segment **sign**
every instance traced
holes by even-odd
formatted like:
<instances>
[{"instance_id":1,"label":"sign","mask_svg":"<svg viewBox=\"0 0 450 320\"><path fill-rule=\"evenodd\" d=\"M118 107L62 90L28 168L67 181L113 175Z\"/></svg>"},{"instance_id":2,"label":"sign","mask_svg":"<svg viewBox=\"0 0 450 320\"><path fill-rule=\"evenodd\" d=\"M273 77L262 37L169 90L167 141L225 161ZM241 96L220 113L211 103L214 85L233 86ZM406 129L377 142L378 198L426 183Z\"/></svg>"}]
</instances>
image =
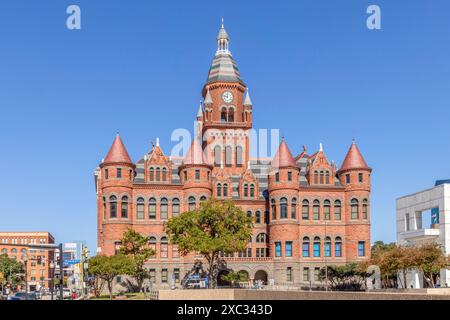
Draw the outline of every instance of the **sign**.
<instances>
[{"instance_id":1,"label":"sign","mask_svg":"<svg viewBox=\"0 0 450 320\"><path fill-rule=\"evenodd\" d=\"M75 260L70 260L64 261L64 264L71 265L77 264L80 263L80 259L73 259Z\"/></svg>"},{"instance_id":2,"label":"sign","mask_svg":"<svg viewBox=\"0 0 450 320\"><path fill-rule=\"evenodd\" d=\"M437 207L433 208L431 208L431 225L438 224L439 224L439 208Z\"/></svg>"}]
</instances>

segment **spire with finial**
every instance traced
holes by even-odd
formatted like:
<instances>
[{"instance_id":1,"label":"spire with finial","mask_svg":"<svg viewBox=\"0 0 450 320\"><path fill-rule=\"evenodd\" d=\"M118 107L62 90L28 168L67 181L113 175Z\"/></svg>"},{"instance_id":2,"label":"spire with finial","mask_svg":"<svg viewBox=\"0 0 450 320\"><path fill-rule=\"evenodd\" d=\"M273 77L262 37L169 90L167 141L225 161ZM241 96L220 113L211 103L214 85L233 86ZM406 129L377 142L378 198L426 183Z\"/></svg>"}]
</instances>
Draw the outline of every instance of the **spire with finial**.
<instances>
[{"instance_id":1,"label":"spire with finial","mask_svg":"<svg viewBox=\"0 0 450 320\"><path fill-rule=\"evenodd\" d=\"M116 135L116 136L111 147L110 148L103 162L104 164L111 163L127 163L132 164L131 158L130 157L121 139L118 131L117 130Z\"/></svg>"},{"instance_id":2,"label":"spire with finial","mask_svg":"<svg viewBox=\"0 0 450 320\"><path fill-rule=\"evenodd\" d=\"M199 106L197 114L197 118L202 118L203 116L202 101L200 100Z\"/></svg>"},{"instance_id":3,"label":"spire with finial","mask_svg":"<svg viewBox=\"0 0 450 320\"><path fill-rule=\"evenodd\" d=\"M217 36L218 46L217 53L230 53L229 50L228 43L229 45L229 37L227 32L224 27L224 26L223 17L221 27Z\"/></svg>"},{"instance_id":4,"label":"spire with finial","mask_svg":"<svg viewBox=\"0 0 450 320\"><path fill-rule=\"evenodd\" d=\"M213 103L210 92L209 88L208 87L204 102L205 106L210 105Z\"/></svg>"},{"instance_id":5,"label":"spire with finial","mask_svg":"<svg viewBox=\"0 0 450 320\"><path fill-rule=\"evenodd\" d=\"M247 87L245 100L244 101L244 106L252 106L252 102L250 98L249 91L248 87Z\"/></svg>"},{"instance_id":6,"label":"spire with finial","mask_svg":"<svg viewBox=\"0 0 450 320\"><path fill-rule=\"evenodd\" d=\"M319 143L319 152L323 152L323 147L322 143Z\"/></svg>"}]
</instances>

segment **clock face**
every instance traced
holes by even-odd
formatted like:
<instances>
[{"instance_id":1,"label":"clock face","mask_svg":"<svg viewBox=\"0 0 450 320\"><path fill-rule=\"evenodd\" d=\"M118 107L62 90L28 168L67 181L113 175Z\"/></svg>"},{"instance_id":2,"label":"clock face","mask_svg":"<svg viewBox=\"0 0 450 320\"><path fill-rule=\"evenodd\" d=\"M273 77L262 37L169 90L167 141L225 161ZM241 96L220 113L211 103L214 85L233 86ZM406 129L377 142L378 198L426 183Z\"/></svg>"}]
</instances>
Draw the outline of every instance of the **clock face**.
<instances>
[{"instance_id":1,"label":"clock face","mask_svg":"<svg viewBox=\"0 0 450 320\"><path fill-rule=\"evenodd\" d=\"M229 103L233 101L233 94L231 92L227 91L225 91L222 95L222 99L225 103Z\"/></svg>"}]
</instances>

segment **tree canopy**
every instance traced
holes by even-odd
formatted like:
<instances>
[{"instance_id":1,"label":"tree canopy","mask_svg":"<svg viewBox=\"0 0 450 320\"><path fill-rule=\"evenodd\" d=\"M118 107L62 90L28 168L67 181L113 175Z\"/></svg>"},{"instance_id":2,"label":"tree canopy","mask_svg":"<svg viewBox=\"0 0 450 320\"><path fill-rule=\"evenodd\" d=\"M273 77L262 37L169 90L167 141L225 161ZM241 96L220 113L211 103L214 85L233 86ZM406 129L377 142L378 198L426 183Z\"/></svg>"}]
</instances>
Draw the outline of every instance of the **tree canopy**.
<instances>
[{"instance_id":1,"label":"tree canopy","mask_svg":"<svg viewBox=\"0 0 450 320\"><path fill-rule=\"evenodd\" d=\"M248 242L252 235L252 218L247 216L245 212L231 201L219 201L215 199L211 199L203 202L198 209L186 212L176 217L171 218L167 223L166 228L170 243L177 245L181 254L185 255L190 252L198 252L205 258L208 264L208 271L209 283L211 287L216 287L218 270L220 259L219 255L221 252L226 253L230 253L244 250Z\"/></svg>"}]
</instances>

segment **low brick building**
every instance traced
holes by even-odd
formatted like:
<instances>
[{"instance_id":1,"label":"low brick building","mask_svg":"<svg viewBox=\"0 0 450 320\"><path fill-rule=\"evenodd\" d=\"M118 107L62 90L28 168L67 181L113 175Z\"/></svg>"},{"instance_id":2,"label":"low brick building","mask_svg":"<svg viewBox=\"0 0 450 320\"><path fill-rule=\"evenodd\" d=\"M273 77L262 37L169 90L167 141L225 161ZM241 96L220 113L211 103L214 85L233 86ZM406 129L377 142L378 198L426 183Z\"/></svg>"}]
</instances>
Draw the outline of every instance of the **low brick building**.
<instances>
[{"instance_id":1,"label":"low brick building","mask_svg":"<svg viewBox=\"0 0 450 320\"><path fill-rule=\"evenodd\" d=\"M299 155L293 156L286 142L283 138L273 158L250 158L250 141L253 107L252 101L229 49L229 37L223 25L217 37L218 47L202 92L203 99L196 116L196 135L186 156L182 158L165 155L158 142L136 162L132 161L119 135L115 139L107 155L95 172L98 212L98 247L101 254L113 255L120 246L120 240L126 228L132 228L150 237L149 246L155 248L158 254L147 262L154 282L160 287L169 286L173 277L178 281L191 269L196 255L180 256L176 247L168 243L164 230L164 221L198 206L206 198L231 199L254 218L253 236L246 250L224 257L226 264L225 270L246 271L250 279L268 281L272 279L277 284L302 284L317 283L319 268L326 264L340 264L367 259L370 253L370 211L371 169L366 163L355 142L352 143L340 168L328 160L321 144L318 151L308 154L305 147Z\"/></svg>"},{"instance_id":2,"label":"low brick building","mask_svg":"<svg viewBox=\"0 0 450 320\"><path fill-rule=\"evenodd\" d=\"M50 266L50 262L54 260L54 252L51 250L29 248L21 245L46 244L54 244L54 237L48 232L0 232L0 254L6 254L11 258L21 262L23 262L23 257L26 252L28 259L26 268L29 290L34 291L42 287L50 288L50 284L49 279L51 275Z\"/></svg>"}]
</instances>

